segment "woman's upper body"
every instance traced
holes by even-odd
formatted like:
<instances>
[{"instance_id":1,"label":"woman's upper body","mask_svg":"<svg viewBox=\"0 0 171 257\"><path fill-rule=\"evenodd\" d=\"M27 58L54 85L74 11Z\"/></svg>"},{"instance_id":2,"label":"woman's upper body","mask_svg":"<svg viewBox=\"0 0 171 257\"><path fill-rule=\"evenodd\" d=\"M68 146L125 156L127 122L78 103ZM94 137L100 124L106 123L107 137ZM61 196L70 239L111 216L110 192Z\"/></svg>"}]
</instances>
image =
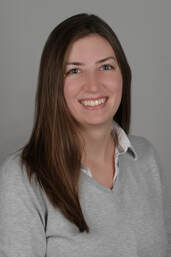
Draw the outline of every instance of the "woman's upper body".
<instances>
[{"instance_id":1,"label":"woman's upper body","mask_svg":"<svg viewBox=\"0 0 171 257\"><path fill-rule=\"evenodd\" d=\"M59 209L54 209L48 199L45 193L35 180L30 185L25 169L22 171L20 164L20 155L15 154L9 158L3 165L0 172L0 256L15 257L36 257L60 257L69 256L80 257L99 256L106 257L113 256L118 257L122 256L127 257L162 257L167 256L167 238L165 222L163 210L161 174L161 169L157 153L152 144L146 138L135 136L127 136L121 128L115 124L115 126L118 136L118 146L116 152L118 152L115 163L115 175L113 181L113 188L109 189L93 178L91 170L86 167L82 166L79 182L79 194L81 206L87 222L90 227L90 233L80 233L77 227L63 216Z\"/></svg>"}]
</instances>

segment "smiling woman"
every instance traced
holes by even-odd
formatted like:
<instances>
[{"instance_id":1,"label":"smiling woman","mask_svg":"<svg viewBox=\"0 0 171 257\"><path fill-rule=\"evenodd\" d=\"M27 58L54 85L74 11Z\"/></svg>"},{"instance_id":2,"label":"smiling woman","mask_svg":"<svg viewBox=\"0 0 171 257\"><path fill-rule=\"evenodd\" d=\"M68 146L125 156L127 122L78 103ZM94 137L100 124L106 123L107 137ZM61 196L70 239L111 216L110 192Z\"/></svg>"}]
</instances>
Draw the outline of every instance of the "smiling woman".
<instances>
[{"instance_id":1,"label":"smiling woman","mask_svg":"<svg viewBox=\"0 0 171 257\"><path fill-rule=\"evenodd\" d=\"M45 257L65 257L69 256L78 257L142 257L147 256L166 257L167 247L167 236L164 212L162 184L162 169L157 151L147 139L139 136L129 135L130 119L130 105L131 71L125 55L118 38L108 24L96 15L78 14L67 19L58 25L50 34L45 45L41 58L36 99L35 118L32 134L27 144L21 149L6 160L0 171L0 256Z\"/></svg>"}]
</instances>

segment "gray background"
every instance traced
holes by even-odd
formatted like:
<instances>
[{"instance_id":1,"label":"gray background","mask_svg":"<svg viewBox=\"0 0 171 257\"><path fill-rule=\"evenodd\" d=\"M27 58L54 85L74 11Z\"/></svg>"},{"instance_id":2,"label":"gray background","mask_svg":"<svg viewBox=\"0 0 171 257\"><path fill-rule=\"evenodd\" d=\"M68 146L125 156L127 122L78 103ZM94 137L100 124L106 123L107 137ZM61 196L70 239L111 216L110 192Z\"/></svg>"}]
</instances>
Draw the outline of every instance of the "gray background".
<instances>
[{"instance_id":1,"label":"gray background","mask_svg":"<svg viewBox=\"0 0 171 257\"><path fill-rule=\"evenodd\" d=\"M122 44L133 72L132 95L132 116L131 133L137 135L143 136L147 138L154 144L160 155L164 168L167 181L167 194L169 201L168 216L171 216L171 203L169 197L171 194L171 170L170 166L171 150L171 118L170 114L171 108L170 100L171 94L170 76L171 72L171 35L170 31L171 19L170 13L171 9L171 1L167 0L124 0L112 1L88 0L84 1L76 0L64 0L60 1L56 0L1 0L0 5L0 162L11 152L23 146L28 140L33 124L34 101L39 63L42 50L48 35L57 24L69 16L81 12L85 12L94 13L100 16L110 24L118 36Z\"/></svg>"}]
</instances>

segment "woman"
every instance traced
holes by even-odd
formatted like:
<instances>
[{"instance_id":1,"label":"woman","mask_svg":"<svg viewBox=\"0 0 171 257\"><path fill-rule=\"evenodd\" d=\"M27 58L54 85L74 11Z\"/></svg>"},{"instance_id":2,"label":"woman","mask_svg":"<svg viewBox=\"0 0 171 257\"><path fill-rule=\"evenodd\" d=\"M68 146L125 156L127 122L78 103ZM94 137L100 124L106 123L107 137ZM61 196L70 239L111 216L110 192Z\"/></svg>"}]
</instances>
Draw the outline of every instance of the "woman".
<instances>
[{"instance_id":1,"label":"woman","mask_svg":"<svg viewBox=\"0 0 171 257\"><path fill-rule=\"evenodd\" d=\"M14 256L44 257L71 256L136 257L152 256L159 257L166 257L167 238L165 229L160 174L160 167L156 151L150 142L142 137L128 135L130 123L130 94L131 72L121 45L112 29L101 19L95 15L79 14L66 19L54 29L48 38L41 57L36 104L36 111L33 131L28 143L19 153L12 156L6 161L1 170L0 177L0 207L0 250L1 256Z\"/></svg>"}]
</instances>

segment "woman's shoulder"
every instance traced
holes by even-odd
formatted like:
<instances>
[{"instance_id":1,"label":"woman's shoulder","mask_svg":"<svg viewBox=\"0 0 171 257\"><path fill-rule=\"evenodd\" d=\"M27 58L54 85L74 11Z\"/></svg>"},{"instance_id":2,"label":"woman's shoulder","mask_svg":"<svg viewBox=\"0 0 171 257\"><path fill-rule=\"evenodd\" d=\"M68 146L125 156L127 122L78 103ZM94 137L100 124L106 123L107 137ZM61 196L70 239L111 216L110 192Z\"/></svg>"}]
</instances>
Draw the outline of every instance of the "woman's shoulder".
<instances>
[{"instance_id":1,"label":"woman's shoulder","mask_svg":"<svg viewBox=\"0 0 171 257\"><path fill-rule=\"evenodd\" d=\"M138 159L145 158L147 157L157 161L159 157L159 155L158 151L156 147L152 142L152 141L145 137L141 136L133 135L129 135L128 137L131 144L135 151L137 155Z\"/></svg>"},{"instance_id":2,"label":"woman's shoulder","mask_svg":"<svg viewBox=\"0 0 171 257\"><path fill-rule=\"evenodd\" d=\"M147 138L142 136L139 136L131 134L132 135L128 135L128 137L131 143L134 147L143 149L146 148L153 147L153 145L151 141Z\"/></svg>"},{"instance_id":3,"label":"woman's shoulder","mask_svg":"<svg viewBox=\"0 0 171 257\"><path fill-rule=\"evenodd\" d=\"M8 178L9 181L12 177L12 179L16 180L22 177L22 169L20 159L20 154L18 153L14 153L12 154L7 156L5 160L2 163L0 167L0 181L4 180L4 179Z\"/></svg>"},{"instance_id":4,"label":"woman's shoulder","mask_svg":"<svg viewBox=\"0 0 171 257\"><path fill-rule=\"evenodd\" d=\"M35 205L44 212L46 207L45 206L45 202L43 198L44 193L43 192L39 185L36 181L35 177L30 181L29 179L24 164L22 167L21 160L21 153L20 152L12 154L5 159L1 165L0 170L0 188L1 196L4 195L5 200L10 199L16 198L16 200L20 198L20 200L30 202L30 204L34 204Z\"/></svg>"},{"instance_id":5,"label":"woman's shoulder","mask_svg":"<svg viewBox=\"0 0 171 257\"><path fill-rule=\"evenodd\" d=\"M7 156L5 160L2 163L0 167L0 183L11 183L14 185L20 184L20 185L24 184L25 186L30 184L29 181L26 170L24 165L22 165L21 158L21 152L16 152Z\"/></svg>"},{"instance_id":6,"label":"woman's shoulder","mask_svg":"<svg viewBox=\"0 0 171 257\"><path fill-rule=\"evenodd\" d=\"M167 184L166 183L166 176L163 162L159 153L159 151L156 146L148 138L140 136L130 135L129 138L131 144L136 152L137 156L137 164L145 170L151 171L151 172L159 177L163 185Z\"/></svg>"}]
</instances>

